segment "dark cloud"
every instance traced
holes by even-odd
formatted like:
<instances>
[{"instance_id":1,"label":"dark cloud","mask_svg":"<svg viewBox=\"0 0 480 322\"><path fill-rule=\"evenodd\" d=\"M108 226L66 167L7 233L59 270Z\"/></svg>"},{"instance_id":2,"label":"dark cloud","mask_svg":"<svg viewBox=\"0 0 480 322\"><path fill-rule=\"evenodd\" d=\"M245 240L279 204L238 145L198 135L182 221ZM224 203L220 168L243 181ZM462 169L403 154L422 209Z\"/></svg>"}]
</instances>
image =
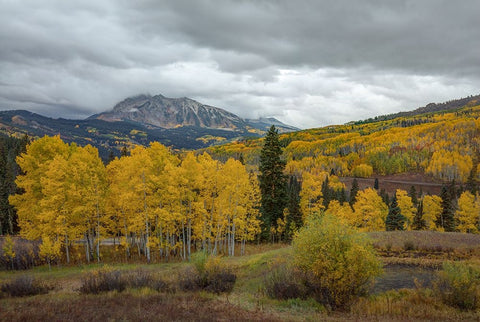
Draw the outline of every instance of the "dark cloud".
<instances>
[{"instance_id":1,"label":"dark cloud","mask_svg":"<svg viewBox=\"0 0 480 322\"><path fill-rule=\"evenodd\" d=\"M244 117L274 116L300 127L310 127L347 121L414 108L432 101L441 101L478 93L480 82L480 24L478 17L480 2L475 0L373 1L288 1L211 1L206 0L136 1L22 1L0 0L0 109L23 108L46 114L69 117L83 117L108 109L126 96L144 93L191 97L205 103L225 108Z\"/></svg>"}]
</instances>

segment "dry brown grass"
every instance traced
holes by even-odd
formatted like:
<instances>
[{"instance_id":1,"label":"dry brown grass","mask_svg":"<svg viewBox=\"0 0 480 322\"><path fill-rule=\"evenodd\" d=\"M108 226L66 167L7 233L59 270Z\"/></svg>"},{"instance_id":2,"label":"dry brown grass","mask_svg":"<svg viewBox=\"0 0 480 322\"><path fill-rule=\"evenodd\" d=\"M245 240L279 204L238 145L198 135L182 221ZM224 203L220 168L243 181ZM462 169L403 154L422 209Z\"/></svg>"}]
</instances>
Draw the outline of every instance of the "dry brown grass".
<instances>
[{"instance_id":1,"label":"dry brown grass","mask_svg":"<svg viewBox=\"0 0 480 322\"><path fill-rule=\"evenodd\" d=\"M57 288L48 294L24 298L0 298L0 321L61 320L84 321L118 320L137 321L141 320L210 321L246 320L285 321L371 321L448 320L453 321L480 320L480 312L465 312L445 305L434 292L427 289L419 289L392 291L361 299L347 312L327 312L321 305L312 300L291 299L283 301L268 299L263 288L264 276L273 267L269 264L289 257L291 247L285 247L260 245L249 250L256 255L230 258L226 261L233 267L238 278L232 293L227 296L195 292L159 293L150 289L126 290L121 293L111 292L94 295L82 295L76 291L80 286L80 280L84 273L96 268L96 266L55 268L50 271L41 267L32 270L32 274L40 279L56 283ZM453 245L452 236L463 240L454 245L450 253L463 252L470 247L476 247L475 243L469 244L471 238L478 239L479 236L420 232L423 236L420 240L432 237L430 241L424 241L425 245L433 244L440 241ZM385 264L436 267L443 259L433 259L425 256L416 258L409 255L421 253L433 255L430 251L415 250L404 254L404 257L383 257ZM174 263L141 265L142 268L173 283L179 271L188 263ZM384 233L375 233L379 247L383 247L378 238L397 238L396 242L399 247L403 246L403 242L417 232L402 232L394 234ZM14 278L20 272L1 272L0 282ZM139 265L115 265L118 270L134 271ZM398 254L404 253L400 248Z\"/></svg>"},{"instance_id":2,"label":"dry brown grass","mask_svg":"<svg viewBox=\"0 0 480 322\"><path fill-rule=\"evenodd\" d=\"M374 246L379 250L386 253L380 253L384 256L390 256L401 253L410 252L410 255L399 256L401 257L424 257L428 254L430 258L455 259L469 259L475 257L480 257L480 235L451 232L421 231L397 231L383 232L371 232L367 234L372 238Z\"/></svg>"},{"instance_id":3,"label":"dry brown grass","mask_svg":"<svg viewBox=\"0 0 480 322\"><path fill-rule=\"evenodd\" d=\"M363 298L353 305L348 317L361 321L369 320L382 321L417 321L421 320L428 321L471 321L480 319L480 312L469 312L461 311L445 305L430 290L418 289L407 290L407 288L399 291L390 291L380 295L368 298Z\"/></svg>"},{"instance_id":4,"label":"dry brown grass","mask_svg":"<svg viewBox=\"0 0 480 322\"><path fill-rule=\"evenodd\" d=\"M114 321L118 320L127 321L279 321L272 315L261 312L249 311L227 302L201 296L197 294L182 294L168 295L156 293L152 294L130 293L109 293L101 295L87 295L81 296L73 294L61 297L49 296L33 297L20 300L14 299L2 300L0 307L0 321Z\"/></svg>"}]
</instances>

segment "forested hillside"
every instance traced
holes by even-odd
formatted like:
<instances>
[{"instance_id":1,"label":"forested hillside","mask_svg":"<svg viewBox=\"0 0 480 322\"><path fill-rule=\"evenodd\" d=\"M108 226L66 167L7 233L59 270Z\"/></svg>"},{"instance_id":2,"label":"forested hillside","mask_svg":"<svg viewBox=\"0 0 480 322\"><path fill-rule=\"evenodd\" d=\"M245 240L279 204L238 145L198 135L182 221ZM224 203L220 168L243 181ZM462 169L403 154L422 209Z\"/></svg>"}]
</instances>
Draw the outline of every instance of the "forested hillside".
<instances>
[{"instance_id":1,"label":"forested hillside","mask_svg":"<svg viewBox=\"0 0 480 322\"><path fill-rule=\"evenodd\" d=\"M402 117L391 120L332 126L295 132L280 135L280 140L285 148L284 155L287 162L287 171L291 174L314 168L334 173L339 176L370 177L376 175L384 175L408 172L419 172L440 180L466 183L472 172L476 176L478 163L477 156L479 150L480 108L477 101L472 101L463 108L453 112L428 113L409 117ZM262 143L262 139L252 139L210 148L206 150L217 158L222 159L233 156L239 157L241 155L248 164L257 164Z\"/></svg>"}]
</instances>

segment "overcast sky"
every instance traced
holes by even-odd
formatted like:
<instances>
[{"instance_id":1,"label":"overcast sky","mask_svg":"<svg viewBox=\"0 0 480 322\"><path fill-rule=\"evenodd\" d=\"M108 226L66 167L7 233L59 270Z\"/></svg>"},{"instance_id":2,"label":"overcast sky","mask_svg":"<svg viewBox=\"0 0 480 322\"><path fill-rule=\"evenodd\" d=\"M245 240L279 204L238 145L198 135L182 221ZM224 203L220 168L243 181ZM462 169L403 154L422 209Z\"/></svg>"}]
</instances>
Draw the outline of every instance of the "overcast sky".
<instances>
[{"instance_id":1,"label":"overcast sky","mask_svg":"<svg viewBox=\"0 0 480 322\"><path fill-rule=\"evenodd\" d=\"M118 1L88 0L76 1L0 0L0 110L23 109L54 117L81 118L110 109L124 98L141 93L171 97L189 97L205 104L220 107L246 118L272 116L302 129L346 122L415 108L431 102L441 102L480 93L480 0L427 0L329 1L225 1L178 1Z\"/></svg>"}]
</instances>

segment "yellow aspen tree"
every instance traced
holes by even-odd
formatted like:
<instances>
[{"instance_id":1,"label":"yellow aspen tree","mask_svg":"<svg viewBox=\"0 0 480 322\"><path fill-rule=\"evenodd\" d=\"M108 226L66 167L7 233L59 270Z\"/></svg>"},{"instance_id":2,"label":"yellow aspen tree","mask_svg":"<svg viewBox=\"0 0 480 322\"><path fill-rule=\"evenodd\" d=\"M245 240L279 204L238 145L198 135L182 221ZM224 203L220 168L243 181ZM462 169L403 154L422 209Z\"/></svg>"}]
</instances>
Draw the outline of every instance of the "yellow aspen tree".
<instances>
[{"instance_id":1,"label":"yellow aspen tree","mask_svg":"<svg viewBox=\"0 0 480 322\"><path fill-rule=\"evenodd\" d=\"M355 205L354 203L354 226L358 228L362 231L378 231L385 230L385 220L388 213L388 207L377 193L377 191L371 188L366 189L358 192Z\"/></svg>"},{"instance_id":2,"label":"yellow aspen tree","mask_svg":"<svg viewBox=\"0 0 480 322\"><path fill-rule=\"evenodd\" d=\"M171 200L168 191L168 185L173 185L173 180L179 182L184 180L185 176L180 176L178 172L171 170L179 166L179 161L177 157L173 155L168 148L157 142L152 142L146 150L149 156L151 163L151 167L148 171L147 186L147 202L149 210L151 232L150 233L149 248L158 251L161 258L164 254L164 245L163 227L165 226L164 219L166 215L166 203Z\"/></svg>"},{"instance_id":3,"label":"yellow aspen tree","mask_svg":"<svg viewBox=\"0 0 480 322\"><path fill-rule=\"evenodd\" d=\"M161 212L159 215L163 235L161 243L164 248L164 253L168 260L168 258L171 252L179 252L184 256L183 246L182 223L185 223L185 205L183 203L185 196L186 181L184 167L182 166L178 166L168 165L166 168L167 175L166 180L166 189L163 193L163 208L157 209Z\"/></svg>"},{"instance_id":4,"label":"yellow aspen tree","mask_svg":"<svg viewBox=\"0 0 480 322\"><path fill-rule=\"evenodd\" d=\"M42 209L37 215L39 221L37 227L42 239L49 238L54 239L64 244L67 263L70 263L70 253L69 249L70 243L70 239L78 237L73 235L71 231L74 225L72 221L71 194L75 193L76 189L72 189L70 185L71 181L69 177L70 172L68 160L63 155L57 155L49 164L48 168L41 180L43 198L38 202Z\"/></svg>"},{"instance_id":5,"label":"yellow aspen tree","mask_svg":"<svg viewBox=\"0 0 480 322\"><path fill-rule=\"evenodd\" d=\"M352 227L355 223L355 215L352 209L348 203L343 203L343 205L337 200L332 200L329 205L327 212L338 218L342 223L352 225Z\"/></svg>"},{"instance_id":6,"label":"yellow aspen tree","mask_svg":"<svg viewBox=\"0 0 480 322\"><path fill-rule=\"evenodd\" d=\"M468 191L464 191L461 195L458 200L458 208L455 214L455 219L457 222L457 230L464 233L477 233L478 231L479 209L477 208L477 204L475 200L475 196Z\"/></svg>"},{"instance_id":7,"label":"yellow aspen tree","mask_svg":"<svg viewBox=\"0 0 480 322\"><path fill-rule=\"evenodd\" d=\"M246 193L247 193L246 215L244 219L243 225L238 228L238 237L241 243L240 250L241 255L244 255L245 253L246 242L254 240L257 235L261 233L261 223L259 218L260 198L260 190L258 180L256 176L253 172L250 172L248 176L249 176L249 188Z\"/></svg>"},{"instance_id":8,"label":"yellow aspen tree","mask_svg":"<svg viewBox=\"0 0 480 322\"><path fill-rule=\"evenodd\" d=\"M218 198L221 188L221 181L220 174L221 164L217 161L213 160L208 154L203 154L198 157L198 161L200 165L203 176L202 190L201 191L203 202L203 213L205 217L204 226L202 230L206 240L205 244L209 253L216 255L219 249L219 244L224 224L224 219L221 212L220 204Z\"/></svg>"},{"instance_id":9,"label":"yellow aspen tree","mask_svg":"<svg viewBox=\"0 0 480 322\"><path fill-rule=\"evenodd\" d=\"M55 260L60 256L61 250L61 244L59 240L55 240L47 236L46 236L42 238L42 242L39 247L39 253L40 257L44 259L48 264L50 270L51 268L51 262Z\"/></svg>"},{"instance_id":10,"label":"yellow aspen tree","mask_svg":"<svg viewBox=\"0 0 480 322\"><path fill-rule=\"evenodd\" d=\"M14 250L14 243L12 237L9 235L8 235L4 238L4 242L2 246L2 250L5 257L7 258L11 265L11 268L13 271L14 267L14 259L16 255L15 251Z\"/></svg>"},{"instance_id":11,"label":"yellow aspen tree","mask_svg":"<svg viewBox=\"0 0 480 322\"><path fill-rule=\"evenodd\" d=\"M220 191L220 199L223 204L223 212L227 223L225 235L227 247L227 252L229 256L234 256L235 250L235 243L238 238L237 233L238 230L242 230L243 226L246 225L246 219L250 201L250 193L249 195L250 185L249 176L244 166L240 161L230 158L227 161L222 168L220 175L224 180L222 180L223 187Z\"/></svg>"},{"instance_id":12,"label":"yellow aspen tree","mask_svg":"<svg viewBox=\"0 0 480 322\"><path fill-rule=\"evenodd\" d=\"M423 197L423 218L427 230L438 230L435 222L442 212L442 208L441 204L442 200L439 196L435 195L427 195Z\"/></svg>"},{"instance_id":13,"label":"yellow aspen tree","mask_svg":"<svg viewBox=\"0 0 480 322\"><path fill-rule=\"evenodd\" d=\"M192 243L192 237L201 237L196 234L203 228L201 222L200 214L202 214L201 209L203 205L201 201L201 190L205 187L202 186L203 180L201 166L197 160L193 153L189 153L183 161L181 165L181 174L178 179L179 187L181 194L180 198L182 209L179 219L181 227L183 258L186 259L190 259ZM211 158L209 161L214 162Z\"/></svg>"},{"instance_id":14,"label":"yellow aspen tree","mask_svg":"<svg viewBox=\"0 0 480 322\"><path fill-rule=\"evenodd\" d=\"M125 156L119 159L115 159L107 165L108 188L106 198L106 207L108 216L111 218L110 222L109 230L118 233L123 236L120 243L125 249L125 254L128 259L131 254L130 250L133 243L131 235L135 232L134 223L134 218L138 210L136 206L137 200L136 192L132 187L131 178L133 175L132 157Z\"/></svg>"},{"instance_id":15,"label":"yellow aspen tree","mask_svg":"<svg viewBox=\"0 0 480 322\"><path fill-rule=\"evenodd\" d=\"M416 209L413 204L411 197L409 196L408 195L407 191L401 189L397 189L396 192L397 202L402 214L405 218L405 230L411 230L416 210Z\"/></svg>"},{"instance_id":16,"label":"yellow aspen tree","mask_svg":"<svg viewBox=\"0 0 480 322\"><path fill-rule=\"evenodd\" d=\"M320 213L324 208L323 203L322 188L322 184L325 179L327 174L323 172L319 175L315 175L308 172L304 172L302 176L302 188L300 192L300 206L303 216L303 222L309 216L315 213Z\"/></svg>"},{"instance_id":17,"label":"yellow aspen tree","mask_svg":"<svg viewBox=\"0 0 480 322\"><path fill-rule=\"evenodd\" d=\"M41 181L49 167L49 163L58 155L68 156L69 147L58 136L50 137L46 136L29 144L26 149L26 153L22 153L16 160L22 170L23 174L18 175L15 182L18 188L22 189L23 193L10 196L9 201L17 210L18 220L21 236L27 239L34 240L42 237L42 233L38 228L40 223L40 219L38 215L42 212L41 204L40 202L43 198L42 185Z\"/></svg>"},{"instance_id":18,"label":"yellow aspen tree","mask_svg":"<svg viewBox=\"0 0 480 322\"><path fill-rule=\"evenodd\" d=\"M73 152L68 161L69 165L69 170L72 183L72 204L71 210L74 223L72 227L76 226L80 229L74 233L75 237L81 234L83 234L91 250L95 247L97 260L100 261L100 248L101 236L106 233L106 230L108 218L105 213L105 196L107 188L107 180L105 168L98 154L98 149L90 145L83 147L79 147ZM79 225L78 220L83 218L83 225ZM89 260L89 254L86 259Z\"/></svg>"},{"instance_id":19,"label":"yellow aspen tree","mask_svg":"<svg viewBox=\"0 0 480 322\"><path fill-rule=\"evenodd\" d=\"M373 170L372 166L365 164L361 164L352 169L352 176L363 178L367 178L373 175Z\"/></svg>"},{"instance_id":20,"label":"yellow aspen tree","mask_svg":"<svg viewBox=\"0 0 480 322\"><path fill-rule=\"evenodd\" d=\"M136 231L138 232L140 239L136 241L139 243L148 262L151 260L150 245L151 218L153 215L148 206L149 182L148 182L152 165L152 161L146 147L138 146L131 150L131 163L132 169L130 169L132 174L130 178L131 182L131 188L136 194L136 201L135 203L138 215L134 217L135 221Z\"/></svg>"}]
</instances>

